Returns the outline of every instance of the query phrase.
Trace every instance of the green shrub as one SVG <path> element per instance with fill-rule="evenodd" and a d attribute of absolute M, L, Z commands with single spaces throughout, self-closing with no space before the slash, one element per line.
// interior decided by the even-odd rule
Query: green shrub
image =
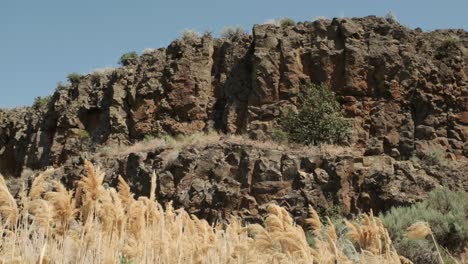
<path fill-rule="evenodd" d="M 283 144 L 288 143 L 288 134 L 284 131 L 280 129 L 273 129 L 272 134 L 272 139 L 276 142 Z"/>
<path fill-rule="evenodd" d="M 447 160 L 445 158 L 445 153 L 441 150 L 433 150 L 422 156 L 422 159 L 425 164 L 429 166 L 439 165 L 443 166 L 447 164 Z"/>
<path fill-rule="evenodd" d="M 161 136 L 161 139 L 163 139 L 165 143 L 169 145 L 174 144 L 178 141 L 182 141 L 183 139 L 183 135 L 178 135 L 174 136 L 167 134 L 165 134 Z"/>
<path fill-rule="evenodd" d="M 120 65 L 125 66 L 135 63 L 135 62 L 138 58 L 138 54 L 134 51 L 130 52 L 123 54 L 120 58 L 118 62 Z"/>
<path fill-rule="evenodd" d="M 79 130 L 78 135 L 81 140 L 87 140 L 91 138 L 91 137 L 88 131 L 84 130 Z"/>
<path fill-rule="evenodd" d="M 345 143 L 348 137 L 351 126 L 350 122 L 342 114 L 340 105 L 336 100 L 334 94 L 329 88 L 324 85 L 317 85 L 309 84 L 302 87 L 301 91 L 298 96 L 299 103 L 297 112 L 290 112 L 279 118 L 278 122 L 279 128 L 287 134 L 290 141 L 308 145 L 318 145 L 322 143 L 340 144 Z"/>
<path fill-rule="evenodd" d="M 70 73 L 67 77 L 67 78 L 70 82 L 71 83 L 75 83 L 79 82 L 79 81 L 81 78 L 83 76 L 78 73 L 74 72 L 72 73 Z"/>
<path fill-rule="evenodd" d="M 144 142 L 148 142 L 156 139 L 157 137 L 153 135 L 148 134 L 144 136 L 143 140 Z"/>
<path fill-rule="evenodd" d="M 392 239 L 398 252 L 418 263 L 436 263 L 428 261 L 437 258 L 435 246 L 428 240 L 418 241 L 410 240 L 405 236 L 406 230 L 410 225 L 418 221 L 423 221 L 429 223 L 435 238 L 440 245 L 452 252 L 456 252 L 463 249 L 463 246 L 468 243 L 468 209 L 468 194 L 461 192 L 453 192 L 444 187 L 439 187 L 430 193 L 425 201 L 413 205 L 409 207 L 403 207 L 393 208 L 385 214 L 381 214 L 380 216 Z"/>
<path fill-rule="evenodd" d="M 44 106 L 48 105 L 51 99 L 51 96 L 40 97 L 40 96 L 35 98 L 33 103 L 33 107 L 38 108 L 44 107 Z"/>

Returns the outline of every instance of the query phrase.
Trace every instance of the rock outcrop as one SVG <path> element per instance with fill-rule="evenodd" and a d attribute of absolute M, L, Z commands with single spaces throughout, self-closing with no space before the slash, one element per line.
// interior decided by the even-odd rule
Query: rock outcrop
<path fill-rule="evenodd" d="M 427 33 L 419 29 L 411 30 L 393 21 L 375 17 L 338 19 L 299 23 L 293 26 L 255 25 L 252 35 L 241 35 L 226 39 L 216 39 L 209 35 L 176 40 L 167 47 L 144 54 L 124 67 L 107 72 L 93 73 L 71 81 L 69 85 L 58 88 L 47 105 L 0 111 L 0 174 L 19 176 L 24 168 L 41 169 L 47 166 L 62 166 L 81 163 L 83 156 L 113 144 L 131 144 L 151 136 L 186 134 L 212 130 L 229 134 L 245 134 L 260 140 L 268 138 L 281 112 L 294 106 L 299 88 L 304 82 L 325 83 L 336 93 L 347 117 L 352 118 L 354 125 L 350 147 L 362 150 L 365 156 L 339 156 L 328 158 L 319 157 L 319 166 L 313 158 L 284 151 L 268 153 L 241 145 L 230 145 L 226 141 L 197 151 L 188 149 L 180 152 L 173 167 L 163 169 L 157 162 L 158 153 L 130 154 L 124 162 L 120 160 L 106 161 L 115 165 L 114 171 L 139 182 L 140 171 L 147 173 L 154 169 L 161 172 L 159 195 L 165 199 L 172 199 L 192 210 L 210 209 L 201 213 L 213 218 L 212 208 L 227 208 L 238 211 L 277 197 L 280 193 L 290 195 L 282 201 L 302 206 L 313 200 L 319 204 L 332 201 L 343 203 L 348 214 L 364 207 L 385 209 L 390 204 L 412 203 L 415 190 L 426 192 L 437 182 L 462 180 L 454 185 L 468 190 L 461 176 L 467 177 L 466 167 L 460 167 L 452 180 L 449 173 L 436 176 L 413 170 L 407 160 L 417 153 L 427 153 L 437 149 L 443 152 L 446 158 L 466 164 L 468 156 L 468 33 L 463 30 L 439 30 Z M 357 199 L 369 200 L 369 205 L 357 204 Z M 192 165 L 201 163 L 207 166 Z"/>
<path fill-rule="evenodd" d="M 307 147 L 288 148 L 271 142 L 260 142 L 234 136 L 198 135 L 192 140 L 183 139 L 169 145 L 158 139 L 147 141 L 143 144 L 135 146 L 131 151 L 119 151 L 119 147 L 111 146 L 97 153 L 83 155 L 75 160 L 69 160 L 54 173 L 58 177 L 66 175 L 65 183 L 71 185 L 85 173 L 82 164 L 85 158 L 101 166 L 105 173 L 107 182 L 115 187 L 118 175 L 124 175 L 131 186 L 133 193 L 148 196 L 150 191 L 149 181 L 154 170 L 157 177 L 156 198 L 162 205 L 172 200 L 176 207 L 183 207 L 191 213 L 210 221 L 217 221 L 232 215 L 237 215 L 251 222 L 259 221 L 266 211 L 265 205 L 270 202 L 276 202 L 289 210 L 299 223 L 306 217 L 309 204 L 323 213 L 335 209 L 345 215 L 356 215 L 361 212 L 367 212 L 371 209 L 377 213 L 388 209 L 392 206 L 408 205 L 424 199 L 427 193 L 442 183 L 455 190 L 468 190 L 468 180 L 466 176 L 468 164 L 454 162 L 449 165 L 438 165 L 429 167 L 415 161 L 405 160 L 399 161 L 387 155 L 364 156 L 348 147 L 329 147 L 325 148 Z"/>

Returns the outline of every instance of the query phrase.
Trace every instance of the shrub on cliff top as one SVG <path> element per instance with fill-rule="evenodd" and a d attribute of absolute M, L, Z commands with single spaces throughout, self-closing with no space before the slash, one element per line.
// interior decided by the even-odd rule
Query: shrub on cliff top
<path fill-rule="evenodd" d="M 281 27 L 294 26 L 296 23 L 293 19 L 285 17 L 280 19 L 279 18 L 279 22 Z"/>
<path fill-rule="evenodd" d="M 319 85 L 309 84 L 302 87 L 301 91 L 298 96 L 299 103 L 297 112 L 290 112 L 280 118 L 278 122 L 280 129 L 286 133 L 289 141 L 309 145 L 318 145 L 323 143 L 338 144 L 343 144 L 347 140 L 351 124 L 342 114 L 340 104 L 336 101 L 334 93 L 330 89 L 324 85 Z"/>
<path fill-rule="evenodd" d="M 294 26 L 296 23 L 293 19 L 285 17 L 280 17 L 282 18 L 270 19 L 265 22 L 265 24 L 271 24 L 279 27 L 283 27 Z"/>
<path fill-rule="evenodd" d="M 46 106 L 50 101 L 51 100 L 51 96 L 41 97 L 39 96 L 34 99 L 33 107 L 38 108 Z"/>
<path fill-rule="evenodd" d="M 70 82 L 71 83 L 75 83 L 79 82 L 80 78 L 82 77 L 81 74 L 74 72 L 69 74 L 68 74 L 67 78 Z"/>
<path fill-rule="evenodd" d="M 246 34 L 245 30 L 241 27 L 239 26 L 235 26 L 237 27 L 224 27 L 220 34 L 221 38 L 228 39 L 240 38 L 246 35 Z"/>
<path fill-rule="evenodd" d="M 199 32 L 195 31 L 191 29 L 186 29 L 181 33 L 181 37 L 184 41 L 189 42 L 199 39 L 201 37 Z"/>
<path fill-rule="evenodd" d="M 129 52 L 122 55 L 119 60 L 118 63 L 123 66 L 126 66 L 130 64 L 135 61 L 138 57 L 137 53 L 134 51 L 130 52 Z"/>

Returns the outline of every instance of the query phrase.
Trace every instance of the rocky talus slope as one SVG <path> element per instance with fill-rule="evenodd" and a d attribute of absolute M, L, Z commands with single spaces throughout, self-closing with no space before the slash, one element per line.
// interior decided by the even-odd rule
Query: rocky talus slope
<path fill-rule="evenodd" d="M 438 184 L 445 183 L 456 189 L 468 190 L 468 48 L 468 33 L 463 30 L 440 30 L 429 32 L 409 29 L 393 21 L 375 17 L 338 19 L 299 23 L 293 26 L 255 25 L 252 35 L 235 36 L 230 39 L 216 39 L 208 34 L 198 38 L 181 38 L 171 43 L 168 47 L 145 53 L 125 66 L 111 71 L 93 73 L 73 80 L 69 85 L 58 88 L 48 104 L 0 111 L 0 173 L 18 178 L 25 168 L 37 170 L 54 165 L 69 185 L 80 175 L 83 159 L 89 158 L 102 166 L 108 173 L 108 183 L 113 184 L 118 173 L 129 179 L 137 194 L 147 194 L 149 174 L 155 169 L 158 176 L 158 196 L 161 201 L 171 200 L 197 214 L 212 220 L 230 213 L 240 213 L 246 218 L 257 218 L 265 202 L 274 200 L 287 207 L 297 216 L 303 215 L 309 203 L 325 209 L 339 203 L 346 214 L 372 209 L 379 211 L 394 205 L 408 204 L 420 199 Z M 268 139 L 281 112 L 293 108 L 300 85 L 309 82 L 327 84 L 336 94 L 346 114 L 353 122 L 353 130 L 347 151 L 330 154 L 314 148 L 303 150 L 272 145 L 260 146 L 253 141 L 236 139 L 227 135 L 242 134 L 256 140 Z M 214 141 L 175 147 L 166 146 L 115 154 L 102 154 L 117 145 L 131 145 L 151 136 L 200 133 L 214 130 L 225 135 Z M 436 150 L 441 151 L 450 164 L 429 167 L 416 165 L 408 159 L 419 153 L 429 153 Z"/>

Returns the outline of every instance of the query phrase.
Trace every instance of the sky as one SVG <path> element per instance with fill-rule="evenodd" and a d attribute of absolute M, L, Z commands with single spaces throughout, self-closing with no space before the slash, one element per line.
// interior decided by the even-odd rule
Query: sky
<path fill-rule="evenodd" d="M 425 30 L 448 28 L 462 28 L 468 31 L 468 0 L 395 0 L 391 1 L 375 0 L 286 0 L 232 0 L 228 1 L 210 0 L 159 1 L 154 0 L 0 0 L 0 108 L 11 108 L 16 106 L 31 105 L 35 97 L 48 95 L 53 93 L 59 81 L 65 81 L 68 74 L 74 72 L 85 74 L 98 68 L 115 67 L 119 57 L 124 53 L 131 51 L 141 52 L 146 48 L 158 48 L 167 46 L 171 41 L 177 38 L 184 29 L 192 29 L 200 32 L 211 31 L 216 35 L 226 26 L 243 26 L 249 33 L 254 24 L 259 24 L 278 17 L 289 17 L 297 21 L 311 20 L 319 16 L 330 18 L 337 17 L 358 17 L 370 15 L 385 16 L 390 10 L 396 16 L 399 22 L 411 28 L 419 27 Z"/>

